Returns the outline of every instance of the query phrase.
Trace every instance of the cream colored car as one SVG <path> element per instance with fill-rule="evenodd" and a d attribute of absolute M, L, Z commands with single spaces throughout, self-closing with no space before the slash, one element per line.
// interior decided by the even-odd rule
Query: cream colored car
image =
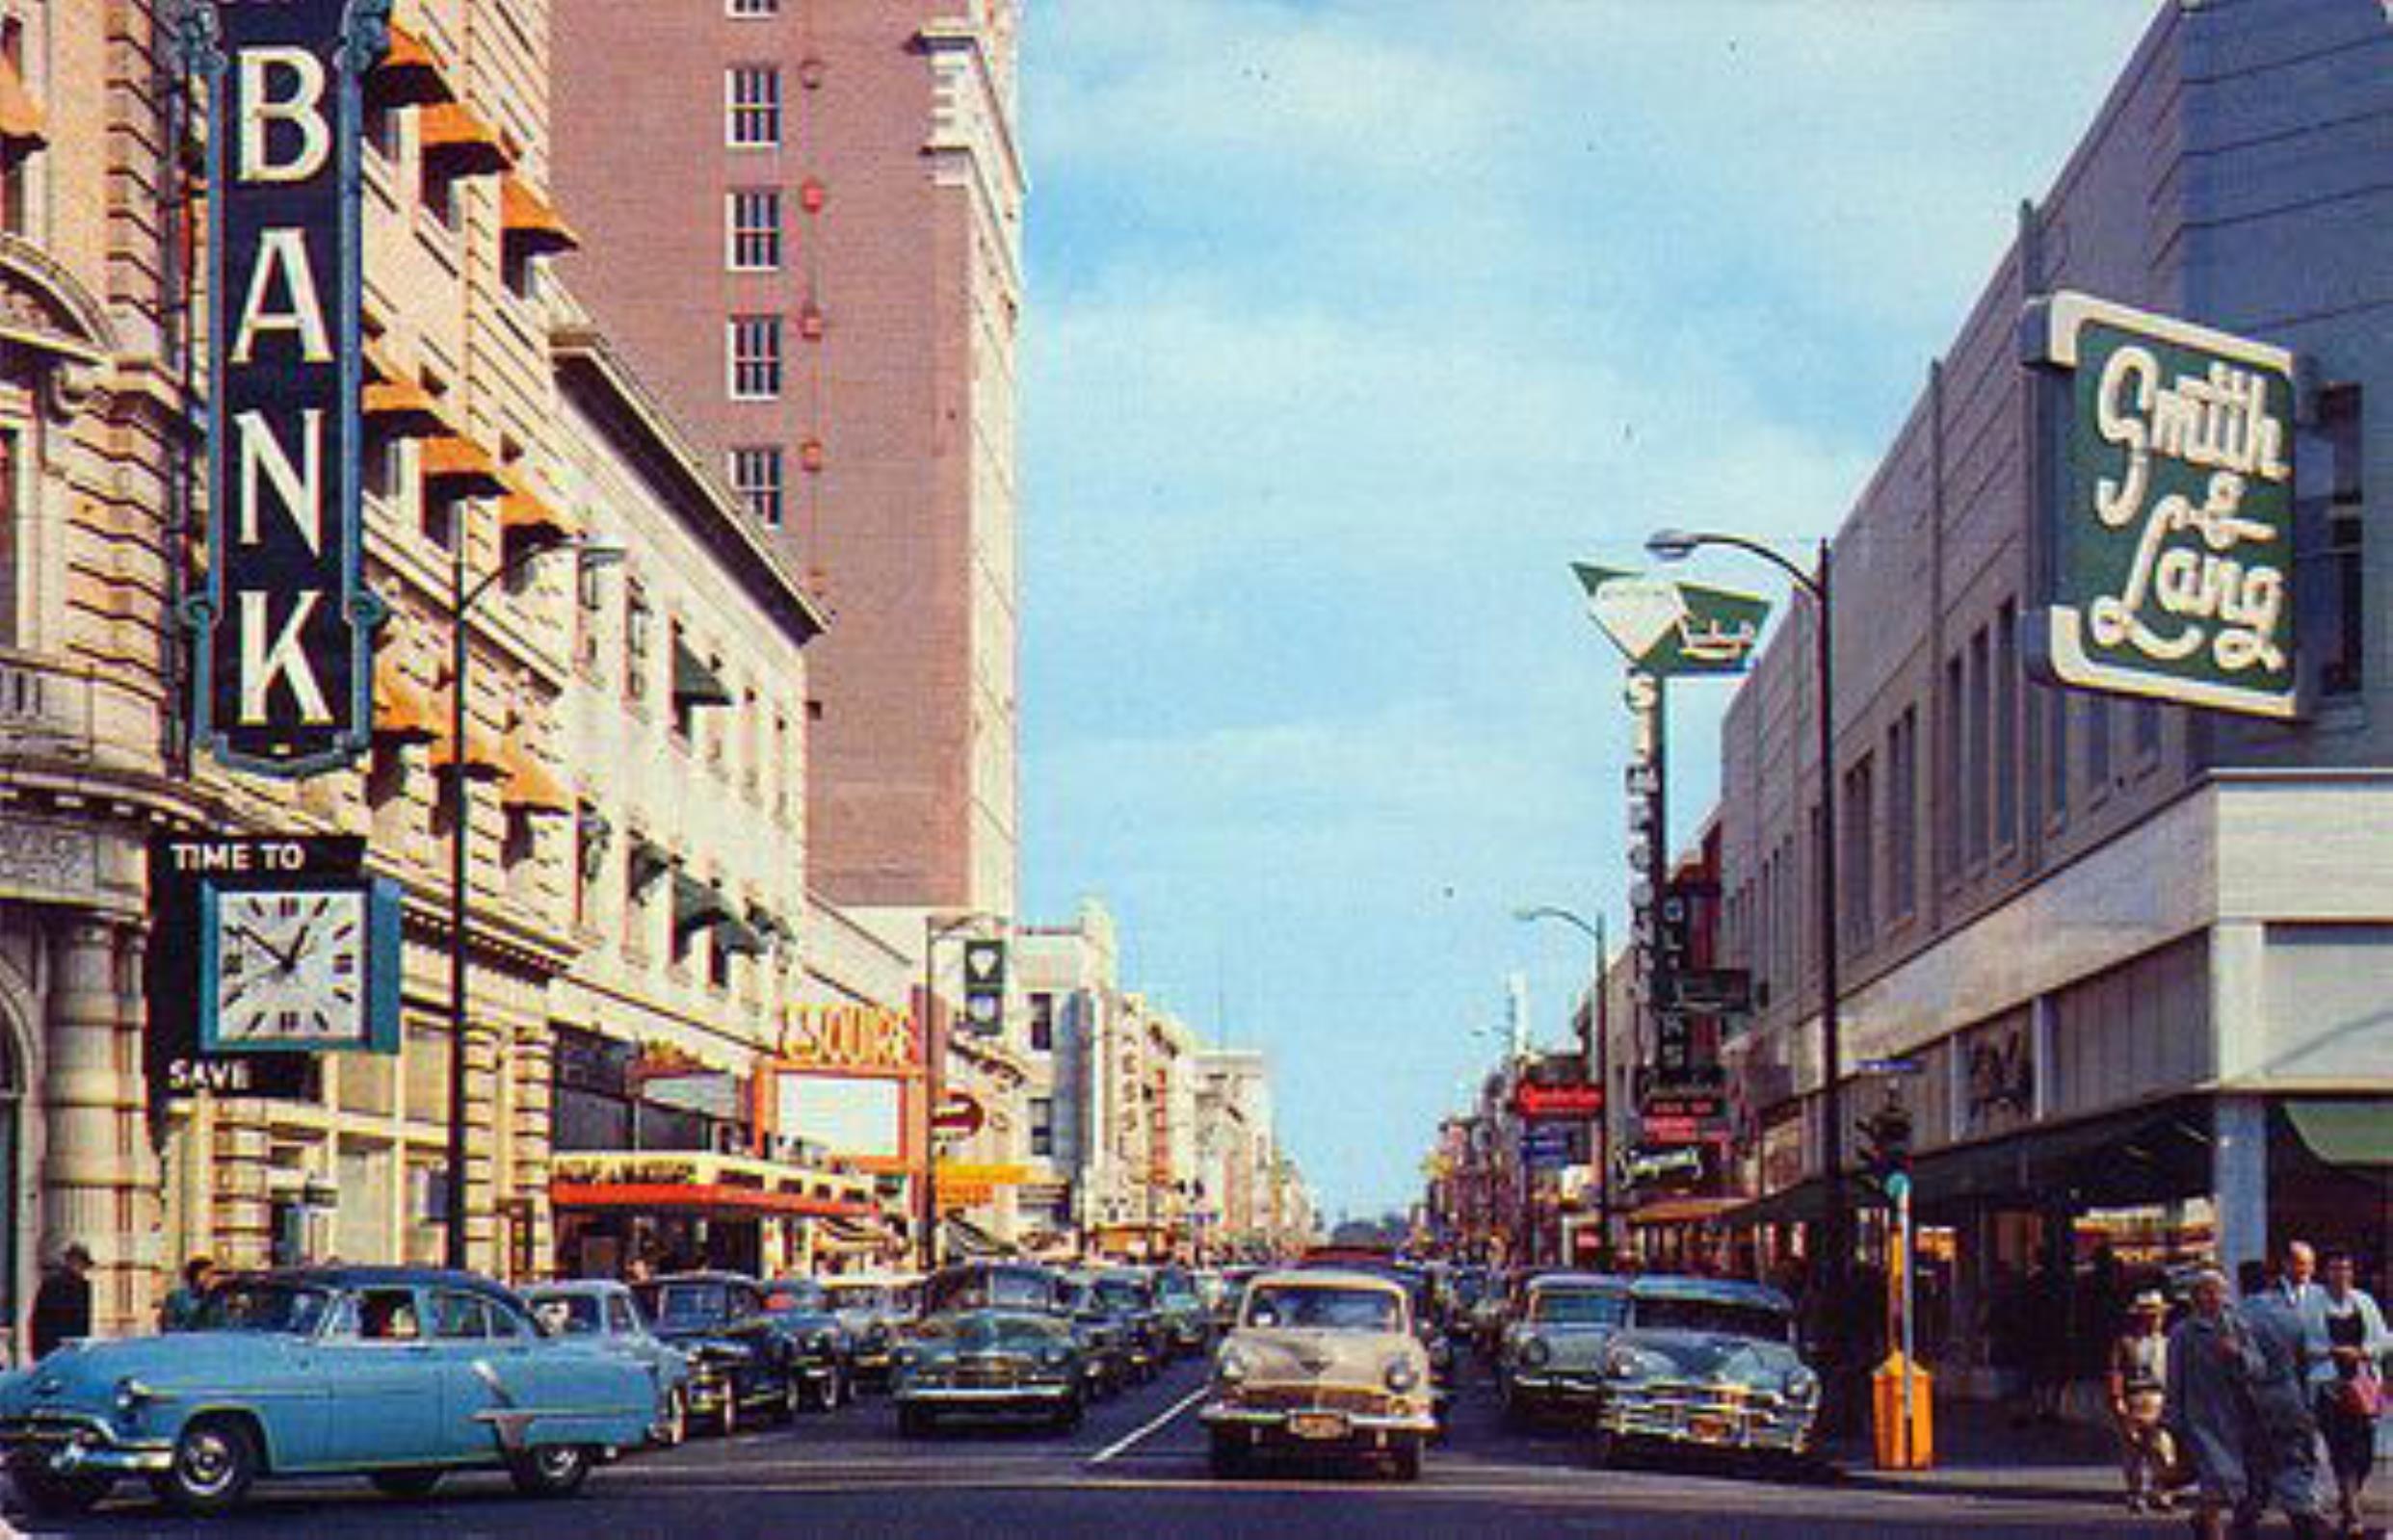
<path fill-rule="evenodd" d="M 1367 1273 L 1310 1269 L 1259 1275 L 1249 1284 L 1232 1329 L 1217 1353 L 1208 1399 L 1200 1415 L 1209 1431 L 1214 1475 L 1237 1476 L 1261 1453 L 1278 1452 L 1384 1459 L 1401 1479 L 1417 1478 L 1423 1447 L 1435 1431 L 1430 1356 L 1413 1330 L 1408 1294 L 1401 1285 Z"/>

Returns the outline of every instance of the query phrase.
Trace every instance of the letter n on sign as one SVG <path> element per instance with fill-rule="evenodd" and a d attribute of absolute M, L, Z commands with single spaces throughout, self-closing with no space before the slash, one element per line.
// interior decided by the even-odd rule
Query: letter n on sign
<path fill-rule="evenodd" d="M 181 0 L 173 26 L 184 68 L 200 81 L 207 118 L 207 584 L 186 608 L 195 649 L 194 738 L 230 769 L 296 777 L 347 765 L 371 740 L 374 634 L 384 609 L 364 585 L 359 484 L 362 263 L 359 153 L 363 78 L 386 50 L 389 0 Z"/>

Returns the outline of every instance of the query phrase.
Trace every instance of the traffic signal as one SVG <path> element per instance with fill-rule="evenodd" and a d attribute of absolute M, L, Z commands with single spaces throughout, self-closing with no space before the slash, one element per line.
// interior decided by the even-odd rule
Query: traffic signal
<path fill-rule="evenodd" d="M 1859 1138 L 1856 1151 L 1862 1183 L 1873 1204 L 1890 1206 L 1888 1179 L 1897 1175 L 1908 1177 L 1913 1129 L 1911 1114 L 1901 1105 L 1890 1103 L 1855 1123 Z"/>

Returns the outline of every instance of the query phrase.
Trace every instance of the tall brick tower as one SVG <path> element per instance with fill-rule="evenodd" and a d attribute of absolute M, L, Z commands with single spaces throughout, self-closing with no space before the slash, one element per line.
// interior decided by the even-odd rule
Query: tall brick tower
<path fill-rule="evenodd" d="M 558 191 L 585 241 L 563 276 L 718 460 L 795 574 L 818 591 L 833 619 L 812 664 L 818 712 L 809 739 L 809 856 L 817 888 L 847 905 L 1014 908 L 1017 830 L 1015 367 L 1024 175 L 1014 134 L 1017 0 L 556 0 L 553 22 Z"/>

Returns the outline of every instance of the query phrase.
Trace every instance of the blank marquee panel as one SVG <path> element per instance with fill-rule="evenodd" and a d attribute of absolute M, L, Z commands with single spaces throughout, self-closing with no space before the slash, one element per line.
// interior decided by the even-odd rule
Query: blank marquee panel
<path fill-rule="evenodd" d="M 893 1160 L 904 1154 L 901 1083 L 892 1080 L 782 1074 L 777 1084 L 776 1133 L 816 1143 L 842 1157 Z"/>

